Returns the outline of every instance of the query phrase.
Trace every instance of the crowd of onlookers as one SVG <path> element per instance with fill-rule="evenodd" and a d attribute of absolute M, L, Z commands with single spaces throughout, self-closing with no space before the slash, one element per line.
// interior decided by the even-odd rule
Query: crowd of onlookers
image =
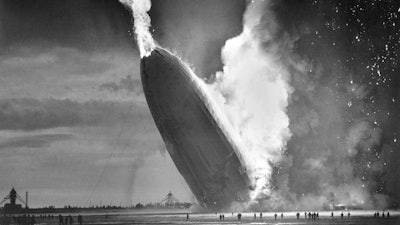
<path fill-rule="evenodd" d="M 7 225 L 13 223 L 11 224 L 24 225 L 33 225 L 36 223 L 36 219 L 35 215 L 22 215 L 18 216 L 12 215 L 14 216 L 2 216 L 0 224 L 3 225 Z"/>
<path fill-rule="evenodd" d="M 313 220 L 319 220 L 319 213 L 317 212 L 304 212 L 304 219 Z M 386 218 L 390 218 L 390 213 L 388 212 L 383 212 L 380 214 L 379 212 L 375 212 L 373 216 L 373 218 L 381 218 L 379 217 Z M 345 219 L 346 216 L 349 219 L 351 217 L 351 213 L 347 211 L 347 215 L 342 212 L 338 215 L 341 219 Z M 219 220 L 223 221 L 224 219 L 225 221 L 225 215 L 223 214 L 219 214 Z M 237 212 L 236 216 L 239 221 L 242 219 L 242 214 Z M 295 215 L 297 219 L 301 219 L 302 217 L 301 215 L 298 211 Z M 274 219 L 277 220 L 279 219 L 279 215 L 276 213 L 274 213 L 273 216 Z M 334 219 L 335 215 L 334 212 L 331 212 L 330 217 Z M 263 217 L 263 213 L 261 212 L 258 217 L 260 219 L 264 218 Z M 284 219 L 284 213 L 280 213 L 280 219 Z M 257 218 L 257 214 L 255 212 L 253 216 L 254 220 L 258 219 Z M 187 214 L 185 219 L 189 220 L 190 216 Z M 232 213 L 232 217 L 234 215 L 233 211 Z"/>
<path fill-rule="evenodd" d="M 375 212 L 373 217 L 375 218 L 379 218 L 381 214 L 382 218 L 385 218 L 385 212 L 383 212 L 380 214 L 379 212 Z M 390 214 L 388 211 L 386 214 L 386 218 L 390 218 Z"/>
<path fill-rule="evenodd" d="M 64 217 L 64 219 L 62 215 L 57 216 L 59 217 L 59 225 L 73 225 L 74 223 L 74 218 L 70 215 Z M 83 223 L 82 216 L 80 215 L 77 216 L 77 221 L 79 225 L 82 225 Z"/>
<path fill-rule="evenodd" d="M 7 225 L 11 224 L 20 225 L 32 225 L 36 224 L 38 219 L 42 221 L 42 222 L 47 221 L 45 220 L 51 221 L 54 219 L 54 215 L 41 215 L 37 216 L 33 215 L 25 215 L 15 216 L 17 215 L 7 216 L 5 215 L 0 217 L 0 225 Z M 70 215 L 66 216 L 58 215 L 59 225 L 73 225 L 74 223 L 74 218 Z M 83 220 L 81 215 L 77 215 L 77 224 L 81 225 L 83 224 Z"/>
<path fill-rule="evenodd" d="M 9 216 L 3 215 L 5 216 L 0 216 L 0 225 L 8 225 L 12 224 L 19 225 L 32 225 L 37 224 L 37 220 L 44 222 L 47 220 L 51 221 L 54 220 L 54 215 L 41 215 L 37 216 L 33 215 L 21 215 L 17 216 L 15 215 Z M 71 225 L 76 224 L 81 225 L 83 224 L 83 220 L 81 215 L 76 216 L 76 222 L 73 216 L 69 215 L 61 216 L 63 215 L 58 215 L 58 225 Z M 319 212 L 304 212 L 304 219 L 313 220 L 319 220 Z M 373 218 L 390 218 L 391 216 L 389 212 L 376 212 L 373 214 Z M 340 219 L 344 219 L 346 215 L 342 211 L 339 215 Z M 225 220 L 225 214 L 219 214 L 219 220 Z M 238 212 L 236 216 L 239 221 L 242 219 L 242 214 Z M 277 213 L 273 213 L 273 219 L 278 220 L 279 218 Z M 301 219 L 302 217 L 298 211 L 295 215 L 297 219 Z M 258 217 L 259 219 L 263 219 L 263 213 L 261 212 Z M 335 216 L 334 212 L 331 212 L 330 218 L 334 218 Z M 347 211 L 347 218 L 351 218 L 351 213 Z M 284 213 L 280 213 L 280 219 L 284 219 Z M 258 215 L 254 213 L 253 217 L 255 221 Z M 185 219 L 189 220 L 190 217 L 188 213 Z M 234 214 L 232 211 L 232 217 Z M 109 217 L 106 215 L 106 219 Z"/>

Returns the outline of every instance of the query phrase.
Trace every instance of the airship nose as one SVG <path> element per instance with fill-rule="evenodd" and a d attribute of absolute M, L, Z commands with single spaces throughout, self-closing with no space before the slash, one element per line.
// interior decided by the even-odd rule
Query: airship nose
<path fill-rule="evenodd" d="M 141 75 L 144 93 L 152 115 L 169 152 L 177 168 L 184 178 L 200 203 L 211 208 L 219 208 L 230 205 L 239 196 L 246 196 L 242 199 L 247 199 L 248 183 L 248 178 L 246 174 L 240 172 L 241 164 L 238 157 L 229 141 L 222 131 L 217 121 L 206 106 L 205 99 L 199 92 L 199 87 L 193 73 L 182 61 L 167 51 L 157 47 L 148 57 L 144 57 L 141 62 Z"/>

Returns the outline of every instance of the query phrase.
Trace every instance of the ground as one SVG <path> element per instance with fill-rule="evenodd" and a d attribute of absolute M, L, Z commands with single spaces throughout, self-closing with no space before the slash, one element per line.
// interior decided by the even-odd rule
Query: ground
<path fill-rule="evenodd" d="M 237 214 L 235 213 L 199 214 L 190 213 L 187 221 L 187 213 L 151 213 L 139 214 L 137 212 L 110 212 L 106 214 L 100 213 L 82 213 L 83 217 L 83 224 L 123 225 L 124 224 L 289 224 L 293 225 L 298 224 L 313 224 L 334 225 L 338 224 L 353 225 L 376 224 L 377 225 L 400 225 L 400 212 L 396 211 L 390 211 L 391 216 L 388 219 L 385 212 L 385 218 L 373 218 L 374 211 L 350 211 L 350 217 L 347 216 L 348 211 L 343 212 L 344 216 L 342 219 L 340 215 L 341 211 L 334 212 L 334 217 L 331 217 L 331 212 L 319 212 L 319 220 L 304 219 L 304 212 L 299 215 L 301 215 L 299 219 L 296 218 L 296 212 L 283 212 L 283 218 L 280 218 L 281 212 L 277 212 L 278 217 L 275 221 L 274 216 L 275 213 L 267 212 L 263 213 L 263 218 L 259 218 L 259 213 L 256 213 L 256 219 L 254 219 L 254 213 L 243 213 L 241 221 L 238 221 Z M 36 224 L 47 225 L 54 225 L 59 224 L 58 215 L 54 215 L 53 219 L 44 218 L 46 219 L 39 218 L 39 215 L 35 215 Z M 71 214 L 76 225 L 78 214 Z M 225 218 L 222 222 L 219 216 L 223 214 Z"/>

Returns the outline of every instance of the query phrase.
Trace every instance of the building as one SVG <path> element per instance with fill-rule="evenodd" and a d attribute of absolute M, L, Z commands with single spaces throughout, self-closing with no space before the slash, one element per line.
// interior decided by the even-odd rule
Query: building
<path fill-rule="evenodd" d="M 16 213 L 21 211 L 22 209 L 22 208 L 21 204 L 17 204 L 16 201 L 17 199 L 26 206 L 24 207 L 27 208 L 28 208 L 27 203 L 27 194 L 26 196 L 26 200 L 23 200 L 17 193 L 13 187 L 10 192 L 0 203 L 0 205 L 7 201 L 8 200 L 11 202 L 4 204 L 3 212 L 6 213 Z"/>

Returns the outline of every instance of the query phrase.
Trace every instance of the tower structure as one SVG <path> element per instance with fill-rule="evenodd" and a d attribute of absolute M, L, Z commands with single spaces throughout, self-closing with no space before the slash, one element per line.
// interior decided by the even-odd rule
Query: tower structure
<path fill-rule="evenodd" d="M 179 202 L 174 196 L 170 190 L 169 193 L 168 192 L 167 196 L 159 203 L 165 207 L 173 207 L 177 204 L 179 204 Z"/>
<path fill-rule="evenodd" d="M 23 203 L 27 209 L 28 207 L 27 202 L 22 199 L 18 194 L 14 188 L 12 188 L 10 192 L 0 203 L 0 205 L 9 200 L 9 203 L 4 204 L 4 212 L 11 213 L 17 212 L 21 210 L 22 208 L 21 204 L 17 204 L 16 202 L 17 198 L 21 203 Z"/>

